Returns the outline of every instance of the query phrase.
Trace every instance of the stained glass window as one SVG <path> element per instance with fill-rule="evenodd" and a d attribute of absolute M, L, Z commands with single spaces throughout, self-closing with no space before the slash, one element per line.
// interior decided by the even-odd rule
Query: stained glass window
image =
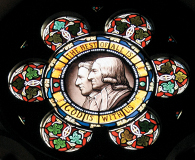
<path fill-rule="evenodd" d="M 188 66 L 184 61 L 184 65 L 182 62 L 182 60 L 178 61 L 177 58 L 171 58 L 168 56 L 159 56 L 158 58 L 154 58 L 153 61 L 153 63 L 155 67 L 157 77 L 156 90 L 156 96 L 159 97 L 163 97 L 165 98 L 170 97 L 183 92 L 187 87 L 189 82 L 189 77 Z"/>
<path fill-rule="evenodd" d="M 93 139 L 95 134 L 98 130 L 106 128 L 107 136 L 114 147 L 122 147 L 122 150 L 127 149 L 128 154 L 133 150 L 140 150 L 152 145 L 157 141 L 161 131 L 161 118 L 156 110 L 159 106 L 153 106 L 153 100 L 159 98 L 167 98 L 175 96 L 184 92 L 188 86 L 189 82 L 189 69 L 185 62 L 175 56 L 154 54 L 155 56 L 148 54 L 145 48 L 153 40 L 154 30 L 154 25 L 150 18 L 138 13 L 129 11 L 111 16 L 106 22 L 104 28 L 101 33 L 97 32 L 91 33 L 89 24 L 86 19 L 75 13 L 63 12 L 49 17 L 43 24 L 41 30 L 41 36 L 46 46 L 54 51 L 47 62 L 35 60 L 35 59 L 17 64 L 10 72 L 8 80 L 9 89 L 14 96 L 22 101 L 31 102 L 39 102 L 44 100 L 43 110 L 41 110 L 40 135 L 42 139 L 41 143 L 54 153 L 71 152 L 75 153 L 85 149 L 86 146 L 94 142 Z M 92 9 L 95 14 L 102 11 L 103 7 L 93 5 Z M 172 113 L 179 119 L 183 110 L 177 110 Z M 26 123 L 25 116 L 19 115 L 18 116 L 24 126 Z M 167 41 L 176 42 L 175 38 L 171 35 Z"/>
<path fill-rule="evenodd" d="M 67 42 L 68 42 L 76 37 L 90 33 L 89 32 L 89 28 L 88 23 L 81 18 L 73 16 L 75 15 L 79 16 L 75 13 L 71 13 L 71 17 L 69 12 L 61 12 L 54 15 L 53 15 L 46 20 L 42 26 L 41 31 L 41 35 L 43 40 L 48 47 L 55 51 L 58 48 L 63 44 Z"/>
<path fill-rule="evenodd" d="M 160 125 L 158 120 L 156 116 L 152 112 L 148 110 L 149 111 L 144 112 L 141 116 L 137 118 L 132 122 L 122 128 L 119 128 L 112 130 L 109 131 L 109 134 L 114 143 L 123 147 L 126 149 L 133 150 L 142 149 L 154 143 L 158 137 L 160 133 Z"/>
<path fill-rule="evenodd" d="M 124 13 L 126 14 L 121 14 L 109 19 L 106 23 L 105 28 L 105 32 L 119 35 L 129 40 L 131 40 L 135 42 L 141 46 L 142 47 L 144 47 L 149 44 L 149 43 L 151 39 L 153 30 L 153 26 L 151 22 L 148 19 L 141 15 L 137 13 Z"/>
<path fill-rule="evenodd" d="M 73 125 L 70 124 L 64 121 L 57 115 L 53 112 L 49 112 L 43 119 L 41 123 L 40 130 L 40 131 L 42 138 L 47 145 L 49 147 L 59 151 L 63 151 L 70 152 L 75 151 L 79 149 L 88 143 L 91 139 L 92 135 L 92 131 L 90 130 L 82 129 Z"/>
<path fill-rule="evenodd" d="M 43 101 L 45 98 L 43 91 L 43 82 L 42 84 L 43 76 L 43 72 L 46 66 L 46 63 L 44 62 L 40 62 L 35 60 L 33 63 L 33 61 L 27 60 L 27 61 L 17 64 L 10 72 L 8 80 L 9 86 L 9 88 L 12 94 L 17 98 L 24 101 L 29 102 L 36 102 Z"/>
<path fill-rule="evenodd" d="M 102 126 L 119 126 L 128 122 L 145 108 L 146 104 L 150 98 L 154 85 L 153 73 L 151 70 L 151 66 L 147 59 L 143 57 L 144 53 L 131 43 L 117 37 L 111 36 L 97 36 L 88 36 L 71 42 L 64 45 L 53 57 L 46 71 L 45 77 L 46 95 L 49 100 L 59 114 L 60 114 L 65 118 L 70 115 L 77 123 L 92 127 L 95 125 Z M 121 62 L 121 69 L 113 71 L 113 75 L 119 72 L 120 76 L 125 73 L 128 83 L 129 89 L 113 89 L 111 81 L 106 83 L 110 89 L 111 94 L 105 95 L 112 98 L 111 101 L 107 98 L 107 105 L 101 103 L 96 106 L 82 107 L 87 99 L 89 98 L 87 94 L 84 94 L 82 88 L 85 87 L 83 83 L 76 82 L 78 78 L 78 69 L 79 63 L 91 61 L 95 63 L 101 63 L 101 61 L 115 63 L 112 67 L 114 69 Z M 96 101 L 98 101 L 99 93 L 103 94 L 101 90 L 93 89 L 94 85 L 92 84 L 92 94 L 96 94 Z M 113 103 L 118 103 L 118 98 L 125 102 L 117 106 Z M 122 83 L 117 82 L 116 86 L 121 87 Z M 123 71 L 123 63 L 126 68 L 126 72 Z M 110 66 L 101 66 L 106 67 L 109 69 Z M 92 83 L 94 76 L 92 74 Z M 92 105 L 92 101 L 90 105 Z"/>

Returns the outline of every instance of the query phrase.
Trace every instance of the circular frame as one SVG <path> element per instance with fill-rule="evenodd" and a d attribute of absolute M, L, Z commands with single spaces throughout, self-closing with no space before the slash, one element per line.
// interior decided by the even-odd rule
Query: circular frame
<path fill-rule="evenodd" d="M 43 74 L 45 69 L 47 65 L 47 61 L 39 59 L 28 59 L 23 61 L 22 61 L 14 66 L 10 72 L 8 76 L 8 86 L 12 94 L 17 98 L 23 101 L 28 102 L 39 102 L 44 100 L 45 98 L 44 92 L 43 89 L 43 82 L 42 84 L 44 74 Z"/>
<path fill-rule="evenodd" d="M 146 57 L 146 53 L 133 42 L 132 41 L 128 41 L 120 37 L 115 36 L 111 35 L 90 35 L 70 42 L 63 45 L 52 57 L 49 65 L 45 73 L 45 78 L 44 82 L 46 95 L 50 102 L 54 107 L 57 113 L 59 114 L 66 120 L 77 125 L 86 126 L 91 128 L 105 126 L 109 127 L 120 126 L 127 123 L 131 121 L 143 111 L 150 98 L 154 88 L 154 77 L 152 69 L 152 66 Z M 84 109 L 80 106 L 74 103 L 69 97 L 66 91 L 64 79 L 67 71 L 72 63 L 76 60 L 83 56 L 90 54 L 95 54 L 100 52 L 104 53 L 106 52 L 118 57 L 127 63 L 132 70 L 134 75 L 134 87 L 130 96 L 122 105 L 114 109 L 103 111 L 93 111 L 86 109 Z"/>

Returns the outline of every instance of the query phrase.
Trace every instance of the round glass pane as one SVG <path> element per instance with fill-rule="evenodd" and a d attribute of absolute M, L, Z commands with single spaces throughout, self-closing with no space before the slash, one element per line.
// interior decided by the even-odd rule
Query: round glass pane
<path fill-rule="evenodd" d="M 130 121 L 138 114 L 143 111 L 153 91 L 154 83 L 152 68 L 149 61 L 145 57 L 145 53 L 137 46 L 118 37 L 108 35 L 87 36 L 63 45 L 58 52 L 54 54 L 46 71 L 45 76 L 45 89 L 47 97 L 58 113 L 64 117 L 70 116 L 76 120 L 81 125 L 91 127 L 98 126 L 119 126 Z"/>
<path fill-rule="evenodd" d="M 150 41 L 152 37 L 153 26 L 149 20 L 145 17 L 144 16 L 137 13 L 124 13 L 126 14 L 121 14 L 114 17 L 108 19 L 105 25 L 105 32 L 108 33 L 116 34 L 125 38 L 129 40 L 131 40 L 137 43 L 140 47 L 144 47 L 149 44 Z"/>
<path fill-rule="evenodd" d="M 66 43 L 75 38 L 78 37 L 85 35 L 89 33 L 89 26 L 87 22 L 85 20 L 75 13 L 71 13 L 61 12 L 63 13 L 58 13 L 48 18 L 44 23 L 41 29 L 41 36 L 46 45 L 50 48 L 55 51 L 58 48 L 63 44 Z"/>
<path fill-rule="evenodd" d="M 29 102 L 36 102 L 43 101 L 44 99 L 43 86 L 42 82 L 43 76 L 43 71 L 45 68 L 46 67 L 45 62 L 35 61 L 26 60 L 26 61 L 20 63 L 16 65 L 15 66 L 10 72 L 8 79 L 8 82 L 9 88 L 12 94 L 17 98 L 24 101 Z"/>

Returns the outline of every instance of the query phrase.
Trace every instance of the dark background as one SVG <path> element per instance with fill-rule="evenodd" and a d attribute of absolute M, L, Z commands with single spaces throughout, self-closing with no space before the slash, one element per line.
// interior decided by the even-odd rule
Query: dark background
<path fill-rule="evenodd" d="M 194 148 L 195 144 L 194 103 L 194 87 L 193 83 L 194 75 L 194 58 L 195 30 L 194 24 L 195 20 L 194 1 L 190 1 L 184 2 L 176 0 L 168 1 L 164 0 L 154 1 L 128 1 L 124 2 L 120 1 L 107 1 L 103 3 L 90 1 L 71 1 L 69 2 L 60 0 L 50 1 L 52 0 L 44 1 L 20 1 L 16 2 L 10 1 L 2 1 L 1 6 L 0 40 L 1 54 L 1 83 L 0 128 L 0 158 L 5 159 L 34 159 L 69 159 L 67 158 L 76 159 L 83 158 L 90 159 L 133 159 L 168 160 L 195 159 L 195 152 Z M 115 145 L 110 139 L 106 128 L 97 128 L 94 132 L 92 139 L 86 146 L 75 152 L 70 153 L 58 152 L 47 147 L 40 137 L 39 128 L 41 120 L 48 111 L 53 109 L 47 100 L 37 103 L 29 103 L 23 102 L 15 98 L 11 93 L 8 88 L 7 78 L 10 70 L 20 61 L 31 58 L 38 58 L 48 60 L 53 53 L 53 51 L 47 48 L 41 38 L 40 32 L 43 22 L 50 16 L 61 11 L 73 11 L 83 16 L 87 20 L 91 27 L 91 32 L 103 32 L 106 21 L 113 14 L 122 10 L 126 10 L 138 12 L 150 19 L 154 23 L 155 31 L 153 37 L 149 45 L 144 50 L 151 56 L 161 53 L 165 53 L 175 55 L 181 57 L 188 65 L 190 69 L 190 82 L 188 88 L 180 95 L 166 99 L 158 98 L 153 95 L 148 105 L 155 110 L 159 117 L 162 126 L 160 136 L 154 144 L 142 150 L 134 151 L 126 150 Z M 97 12 L 93 11 L 92 6 L 102 6 L 101 10 Z M 176 115 L 176 111 L 183 111 L 181 117 L 177 120 Z M 20 121 L 18 116 L 25 117 L 25 126 Z M 176 42 L 168 42 L 169 35 L 173 36 Z M 20 46 L 26 41 L 27 46 L 21 50 Z"/>

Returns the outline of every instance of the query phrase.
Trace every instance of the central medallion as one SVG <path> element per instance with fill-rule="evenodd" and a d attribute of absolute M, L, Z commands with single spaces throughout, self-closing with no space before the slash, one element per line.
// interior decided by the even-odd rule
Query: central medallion
<path fill-rule="evenodd" d="M 143 111 L 154 89 L 154 79 L 152 70 L 152 66 L 148 60 L 146 53 L 132 41 L 128 41 L 122 38 L 107 34 L 105 35 L 89 35 L 69 42 L 65 44 L 54 53 L 45 72 L 45 80 L 44 82 L 46 95 L 50 102 L 58 113 L 66 120 L 76 125 L 89 127 L 91 128 L 105 126 L 109 127 L 120 126 L 130 122 Z"/>

